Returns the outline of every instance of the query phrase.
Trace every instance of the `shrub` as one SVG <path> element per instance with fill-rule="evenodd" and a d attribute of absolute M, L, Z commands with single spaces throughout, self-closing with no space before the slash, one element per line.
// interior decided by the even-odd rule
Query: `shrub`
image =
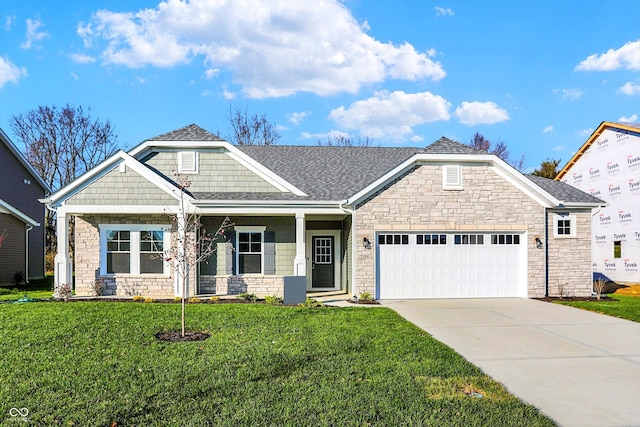
<path fill-rule="evenodd" d="M 0 288 L 0 295 L 5 295 L 15 293 L 17 293 L 17 290 L 13 289 L 5 288 Z"/>
<path fill-rule="evenodd" d="M 69 282 L 65 284 L 60 284 L 54 285 L 54 298 L 58 300 L 64 300 L 65 302 L 69 300 L 72 295 L 72 286 Z"/>
<path fill-rule="evenodd" d="M 106 290 L 107 287 L 105 282 L 104 279 L 96 279 L 93 283 L 92 281 L 91 287 L 96 297 L 97 296 L 102 296 Z"/>
<path fill-rule="evenodd" d="M 362 301 L 373 301 L 373 297 L 372 297 L 371 293 L 367 292 L 361 292 L 359 298 Z"/>
<path fill-rule="evenodd" d="M 322 303 L 312 298 L 307 297 L 305 303 L 298 304 L 300 305 L 298 306 L 309 308 L 316 308 L 321 307 L 324 305 Z"/>
<path fill-rule="evenodd" d="M 154 301 L 155 300 L 151 297 L 146 297 L 145 299 L 144 297 L 144 302 L 147 303 L 153 303 Z"/>
<path fill-rule="evenodd" d="M 257 300 L 257 296 L 254 294 L 250 294 L 245 292 L 238 295 L 239 298 L 246 302 L 256 302 Z"/>
<path fill-rule="evenodd" d="M 23 285 L 21 284 L 25 283 L 25 276 L 23 272 L 21 271 L 17 271 L 19 272 L 15 272 L 12 277 L 12 284 L 17 285 L 15 286 Z"/>
<path fill-rule="evenodd" d="M 189 303 L 194 304 L 199 303 L 201 302 L 199 298 L 195 297 L 191 297 L 186 301 Z"/>
<path fill-rule="evenodd" d="M 606 281 L 601 278 L 593 282 L 593 289 L 596 294 L 596 297 L 599 302 L 601 300 L 601 296 L 606 287 L 607 283 Z"/>
<path fill-rule="evenodd" d="M 174 302 L 181 302 L 182 300 L 183 299 L 179 296 L 176 296 L 173 298 Z"/>
<path fill-rule="evenodd" d="M 267 295 L 269 296 L 265 296 L 265 302 L 268 304 L 275 305 L 282 304 L 283 302 L 283 298 L 273 295 Z"/>
<path fill-rule="evenodd" d="M 133 301 L 136 302 L 142 302 L 146 299 L 142 296 L 140 295 L 136 295 L 133 297 Z"/>
<path fill-rule="evenodd" d="M 220 297 L 218 296 L 213 296 L 208 299 L 212 302 L 218 302 L 220 301 Z"/>

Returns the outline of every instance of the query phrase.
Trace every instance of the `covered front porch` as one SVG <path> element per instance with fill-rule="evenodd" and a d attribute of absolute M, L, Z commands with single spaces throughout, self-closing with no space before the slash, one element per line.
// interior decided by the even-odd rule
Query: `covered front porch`
<path fill-rule="evenodd" d="M 352 225 L 351 216 L 347 214 L 308 214 L 299 212 L 294 214 L 270 214 L 262 215 L 248 214 L 228 215 L 235 226 L 225 232 L 226 242 L 218 243 L 216 252 L 198 266 L 195 293 L 201 295 L 233 295 L 248 293 L 261 297 L 272 295 L 282 296 L 284 292 L 284 276 L 305 276 L 307 293 L 326 292 L 350 292 L 352 287 Z M 224 220 L 223 216 L 203 215 L 201 221 L 206 230 L 215 230 Z"/>

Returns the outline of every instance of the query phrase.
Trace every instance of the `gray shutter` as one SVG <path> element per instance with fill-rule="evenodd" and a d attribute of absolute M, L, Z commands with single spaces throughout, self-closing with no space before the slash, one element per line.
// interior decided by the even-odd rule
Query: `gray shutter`
<path fill-rule="evenodd" d="M 231 270 L 229 274 L 233 275 L 237 274 L 236 259 L 237 243 L 237 232 L 232 229 L 224 234 L 228 237 L 228 241 L 231 246 L 230 252 L 229 250 L 231 261 Z M 227 265 L 229 265 L 229 261 L 227 259 Z"/>
<path fill-rule="evenodd" d="M 272 275 L 276 274 L 275 243 L 275 231 L 264 231 L 264 246 L 263 250 L 264 254 L 264 275 Z"/>

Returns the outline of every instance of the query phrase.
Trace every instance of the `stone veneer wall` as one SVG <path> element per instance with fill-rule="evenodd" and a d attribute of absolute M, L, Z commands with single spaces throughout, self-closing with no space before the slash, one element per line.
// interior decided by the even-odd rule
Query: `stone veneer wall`
<path fill-rule="evenodd" d="M 528 270 L 528 297 L 543 297 L 545 292 L 545 251 L 536 248 L 534 237 L 545 237 L 545 208 L 508 182 L 487 164 L 462 164 L 463 190 L 443 190 L 442 185 L 442 164 L 430 164 L 415 167 L 357 206 L 355 217 L 357 242 L 368 236 L 373 244 L 371 249 L 365 249 L 363 245 L 356 245 L 356 280 L 354 293 L 369 292 L 375 295 L 375 233 L 381 231 L 442 231 L 465 230 L 494 231 L 515 231 L 526 232 L 524 237 L 527 248 Z"/>
<path fill-rule="evenodd" d="M 169 276 L 161 275 L 151 275 L 147 274 L 138 276 L 126 275 L 100 276 L 100 249 L 99 245 L 100 239 L 99 224 L 166 224 L 170 221 L 162 215 L 147 215 L 142 217 L 135 215 L 84 215 L 75 217 L 75 287 L 76 295 L 83 296 L 93 296 L 92 284 L 98 278 L 104 279 L 107 285 L 106 295 L 113 295 L 128 296 L 139 295 L 153 297 L 172 298 L 174 294 L 174 277 L 172 270 Z M 191 279 L 191 283 L 195 283 L 195 274 Z"/>
<path fill-rule="evenodd" d="M 564 296 L 591 296 L 593 281 L 592 273 L 591 228 L 591 209 L 571 212 L 576 218 L 576 237 L 553 237 L 554 231 L 554 216 L 552 211 L 547 212 L 548 242 L 549 296 L 559 296 L 559 283 L 563 288 Z"/>
<path fill-rule="evenodd" d="M 272 295 L 284 297 L 284 276 L 246 276 L 220 275 L 218 276 L 200 276 L 200 293 L 211 293 L 221 295 L 237 295 L 241 293 L 249 293 L 261 298 Z"/>

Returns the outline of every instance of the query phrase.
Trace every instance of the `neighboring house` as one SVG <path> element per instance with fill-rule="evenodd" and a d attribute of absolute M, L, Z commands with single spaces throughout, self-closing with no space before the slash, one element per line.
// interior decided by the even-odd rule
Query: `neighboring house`
<path fill-rule="evenodd" d="M 15 273 L 22 273 L 27 280 L 43 278 L 45 274 L 45 210 L 43 206 L 38 200 L 50 193 L 50 189 L 5 133 L 0 128 L 0 232 L 5 234 L 0 250 L 0 284 L 11 284 Z"/>
<path fill-rule="evenodd" d="M 174 182 L 176 168 L 193 182 L 186 197 L 208 230 L 215 230 L 227 214 L 236 226 L 227 233 L 232 243 L 219 243 L 217 253 L 198 268 L 194 293 L 283 295 L 283 276 L 306 276 L 308 291 L 343 291 L 351 294 L 370 293 L 376 298 L 538 297 L 556 293 L 558 283 L 570 294 L 591 295 L 591 210 L 604 202 L 561 182 L 524 175 L 494 155 L 442 138 L 426 148 L 293 146 L 234 146 L 197 126 L 191 125 L 147 140 L 127 153 L 120 151 L 44 201 L 58 214 L 58 242 L 66 241 L 68 219 L 75 216 L 75 288 L 78 295 L 91 294 L 91 285 L 97 278 L 106 279 L 109 294 L 171 297 L 182 293 L 171 264 L 159 261 L 149 240 L 168 248 L 175 239 L 166 211 L 177 209 L 180 191 Z M 71 261 L 61 244 L 56 259 L 56 284 L 71 283 Z"/>
<path fill-rule="evenodd" d="M 556 179 L 608 202 L 608 206 L 603 208 L 594 214 L 592 223 L 593 241 L 593 270 L 595 278 L 603 276 L 617 282 L 640 283 L 640 130 L 638 126 L 608 122 L 602 122 L 559 173 Z"/>

